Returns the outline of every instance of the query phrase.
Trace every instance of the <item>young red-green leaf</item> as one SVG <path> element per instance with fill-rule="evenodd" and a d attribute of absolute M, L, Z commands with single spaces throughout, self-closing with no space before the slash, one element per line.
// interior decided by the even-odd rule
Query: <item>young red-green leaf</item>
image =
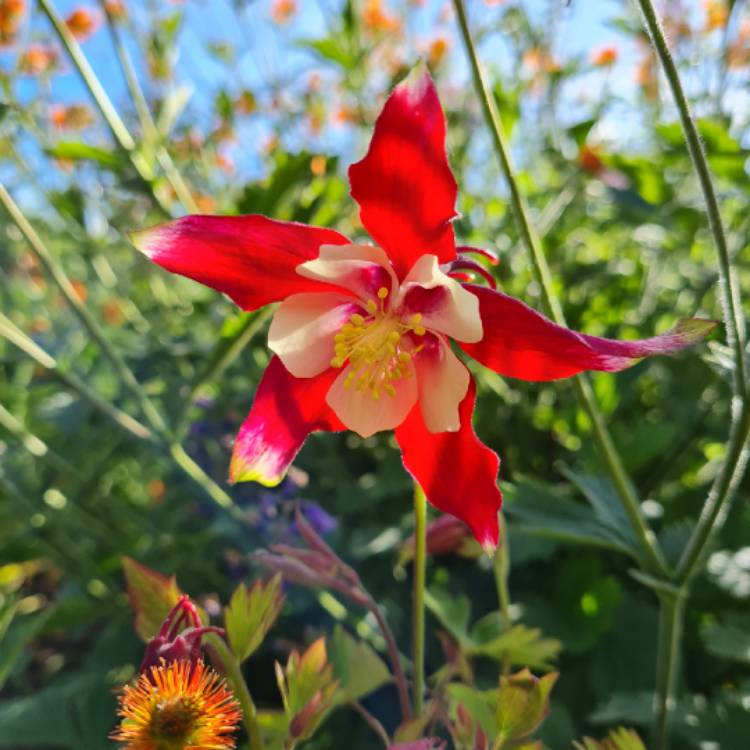
<path fill-rule="evenodd" d="M 562 643 L 557 639 L 543 637 L 541 630 L 534 628 L 528 628 L 521 623 L 501 633 L 498 615 L 493 613 L 475 624 L 471 634 L 475 641 L 474 645 L 470 645 L 464 649 L 467 656 L 486 656 L 500 661 L 506 658 L 513 664 L 544 670 L 551 668 L 551 662 L 556 658 L 562 647 Z"/>
<path fill-rule="evenodd" d="M 558 673 L 550 673 L 541 678 L 536 678 L 527 668 L 515 674 L 501 677 L 495 712 L 499 737 L 506 741 L 521 739 L 529 736 L 543 721 L 549 710 L 549 694 L 558 677 Z"/>
<path fill-rule="evenodd" d="M 607 737 L 600 741 L 596 741 L 588 737 L 584 738 L 582 743 L 575 742 L 573 743 L 576 750 L 645 750 L 645 747 L 638 735 L 634 730 L 621 727 L 610 732 Z"/>
<path fill-rule="evenodd" d="M 333 667 L 328 661 L 324 637 L 320 638 L 308 647 L 302 657 L 296 650 L 290 654 L 285 669 L 277 662 L 275 666 L 278 684 L 288 722 L 287 748 L 292 748 L 295 744 L 312 736 L 334 704 L 339 682 L 334 678 Z"/>
<path fill-rule="evenodd" d="M 278 574 L 268 582 L 257 580 L 249 590 L 243 582 L 237 587 L 224 611 L 225 628 L 232 651 L 240 661 L 246 660 L 260 646 L 269 630 L 278 618 L 284 599 L 281 589 L 281 576 Z"/>
<path fill-rule="evenodd" d="M 436 702 L 427 702 L 421 714 L 405 722 L 398 726 L 393 736 L 393 741 L 400 744 L 404 744 L 418 740 L 435 717 L 439 707 Z"/>
<path fill-rule="evenodd" d="M 381 658 L 367 643 L 355 639 L 339 624 L 328 641 L 329 652 L 335 675 L 340 682 L 340 689 L 337 693 L 336 703 L 344 703 L 356 701 L 380 687 L 391 679 L 390 672 Z"/>
<path fill-rule="evenodd" d="M 165 618 L 176 604 L 181 592 L 174 576 L 168 577 L 141 564 L 129 557 L 125 556 L 121 558 L 130 604 L 135 616 L 134 629 L 141 639 L 147 642 L 156 635 Z"/>

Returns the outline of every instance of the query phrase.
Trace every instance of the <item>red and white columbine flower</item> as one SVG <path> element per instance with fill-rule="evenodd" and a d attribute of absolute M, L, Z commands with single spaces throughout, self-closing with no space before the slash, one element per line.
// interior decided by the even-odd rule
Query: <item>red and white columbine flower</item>
<path fill-rule="evenodd" d="M 464 520 L 484 547 L 496 545 L 501 494 L 497 485 L 499 459 L 474 433 L 471 422 L 475 399 L 474 381 L 450 345 L 453 339 L 464 352 L 501 375 L 533 381 L 550 381 L 586 370 L 617 371 L 645 356 L 676 351 L 701 339 L 714 324 L 706 320 L 687 319 L 665 334 L 641 341 L 617 341 L 577 333 L 557 325 L 519 301 L 488 287 L 466 282 L 466 271 L 474 271 L 491 281 L 491 276 L 467 254 L 487 252 L 456 246 L 453 228 L 457 188 L 445 152 L 445 119 L 434 84 L 427 73 L 417 72 L 393 91 L 377 121 L 368 154 L 349 169 L 351 195 L 359 205 L 361 221 L 377 245 L 354 243 L 336 231 L 258 216 L 188 216 L 132 235 L 135 245 L 156 264 L 225 293 L 246 311 L 280 301 L 269 330 L 269 347 L 274 352 L 235 445 L 230 468 L 230 481 L 255 480 L 270 486 L 279 482 L 310 432 L 352 430 L 364 437 L 393 428 L 406 466 L 433 505 Z"/>

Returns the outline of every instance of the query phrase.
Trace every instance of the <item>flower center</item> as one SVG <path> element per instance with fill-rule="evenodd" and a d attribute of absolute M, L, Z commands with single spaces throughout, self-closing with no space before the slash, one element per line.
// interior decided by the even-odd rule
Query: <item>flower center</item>
<path fill-rule="evenodd" d="M 151 736 L 159 750 L 170 750 L 184 747 L 195 729 L 196 721 L 201 713 L 194 700 L 181 696 L 160 702 L 154 709 L 149 728 Z"/>
<path fill-rule="evenodd" d="M 393 383 L 413 376 L 412 358 L 421 347 L 414 347 L 408 333 L 423 336 L 426 332 L 421 323 L 421 313 L 415 313 L 404 319 L 385 308 L 385 301 L 389 294 L 387 287 L 381 287 L 377 293 L 378 300 L 370 299 L 367 303 L 367 315 L 353 313 L 334 338 L 335 354 L 330 364 L 335 368 L 342 368 L 347 361 L 351 364 L 351 370 L 344 380 L 344 387 L 370 393 L 374 400 L 378 400 L 383 392 L 392 397 L 396 392 Z"/>

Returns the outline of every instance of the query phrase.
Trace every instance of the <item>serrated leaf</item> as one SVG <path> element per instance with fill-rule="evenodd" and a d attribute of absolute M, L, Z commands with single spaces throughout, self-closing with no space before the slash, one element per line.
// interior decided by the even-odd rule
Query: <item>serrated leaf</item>
<path fill-rule="evenodd" d="M 343 703 L 357 701 L 377 689 L 391 680 L 391 675 L 386 665 L 371 646 L 352 637 L 341 625 L 337 625 L 328 643 L 329 658 L 333 665 L 334 673 L 340 683 L 340 688 L 337 694 L 337 703 Z"/>
<path fill-rule="evenodd" d="M 638 735 L 634 730 L 620 727 L 608 733 L 607 737 L 600 741 L 596 741 L 586 736 L 581 743 L 575 742 L 573 743 L 575 750 L 645 750 L 645 746 Z"/>
<path fill-rule="evenodd" d="M 468 635 L 468 628 L 470 616 L 470 602 L 467 596 L 462 594 L 454 596 L 444 589 L 434 586 L 425 591 L 425 605 L 448 631 L 463 645 L 471 642 Z"/>
<path fill-rule="evenodd" d="M 526 738 L 536 730 L 549 712 L 549 695 L 559 675 L 552 672 L 540 678 L 536 678 L 527 668 L 515 674 L 501 677 L 495 710 L 498 735 L 507 741 Z"/>
<path fill-rule="evenodd" d="M 619 551 L 637 559 L 637 552 L 623 540 L 622 536 L 600 520 L 590 507 L 572 500 L 563 493 L 540 483 L 525 480 L 521 483 L 511 484 L 502 484 L 507 503 L 503 507 L 513 520 L 513 527 L 515 531 L 576 544 L 582 544 Z"/>
<path fill-rule="evenodd" d="M 181 593 L 174 576 L 168 577 L 141 564 L 129 557 L 122 557 L 122 563 L 131 607 L 135 615 L 134 629 L 142 640 L 148 641 L 156 635 L 165 618 L 176 603 Z"/>
<path fill-rule="evenodd" d="M 505 658 L 509 659 L 511 664 L 544 670 L 552 668 L 552 663 L 562 648 L 562 642 L 556 639 L 543 637 L 541 630 L 534 628 L 529 628 L 521 624 L 516 625 L 504 632 L 500 632 L 499 626 L 495 636 L 487 638 L 488 629 L 483 627 L 480 620 L 472 631 L 472 635 L 481 633 L 485 640 L 475 641 L 475 645 L 465 647 L 465 653 L 470 656 L 485 656 L 501 661 Z M 492 617 L 496 613 L 491 613 L 488 617 Z"/>
<path fill-rule="evenodd" d="M 281 591 L 281 575 L 277 574 L 267 584 L 258 579 L 249 590 L 243 582 L 236 588 L 224 613 L 225 628 L 232 651 L 242 663 L 260 646 L 269 630 L 277 619 L 283 604 L 283 595 Z"/>

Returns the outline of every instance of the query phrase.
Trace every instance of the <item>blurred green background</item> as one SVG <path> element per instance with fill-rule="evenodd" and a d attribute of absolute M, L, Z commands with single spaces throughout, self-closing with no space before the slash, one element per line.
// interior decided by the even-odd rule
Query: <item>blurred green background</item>
<path fill-rule="evenodd" d="M 57 31 L 40 5 L 0 0 L 0 180 L 38 234 L 57 272 L 66 276 L 79 312 L 64 297 L 16 219 L 0 209 L 0 652 L 0 748 L 106 748 L 114 720 L 113 688 L 131 676 L 142 655 L 125 598 L 120 558 L 126 554 L 177 579 L 210 612 L 237 584 L 259 574 L 247 555 L 271 542 L 296 539 L 292 510 L 298 500 L 307 518 L 362 575 L 404 645 L 409 643 L 409 571 L 397 565 L 399 548 L 411 531 L 410 485 L 391 436 L 320 435 L 311 437 L 279 489 L 225 484 L 230 448 L 267 360 L 264 313 L 244 314 L 217 293 L 154 268 L 129 245 L 123 233 L 185 212 L 260 213 L 363 235 L 344 169 L 363 153 L 375 118 L 392 85 L 421 57 L 430 65 L 447 112 L 449 160 L 459 183 L 458 241 L 496 251 L 499 288 L 541 308 L 539 288 L 509 212 L 506 193 L 468 76 L 450 5 L 429 0 L 316 0 L 59 3 L 56 10 L 72 33 Z M 501 112 L 571 328 L 622 339 L 654 335 L 684 316 L 720 317 L 715 256 L 681 131 L 634 10 L 623 2 L 468 2 Z M 632 543 L 570 384 L 523 384 L 480 370 L 476 431 L 501 456 L 511 555 L 512 617 L 561 642 L 552 712 L 541 736 L 551 749 L 624 722 L 642 728 L 649 720 L 656 648 L 656 598 L 630 576 Z M 648 360 L 618 375 L 595 374 L 593 387 L 624 462 L 644 499 L 643 507 L 672 561 L 680 555 L 723 455 L 729 418 L 730 360 L 719 329 L 708 343 L 674 357 Z M 686 619 L 682 687 L 674 728 L 678 748 L 743 750 L 750 730 L 750 515 L 747 480 L 694 592 Z M 700 122 L 743 292 L 750 292 L 748 260 L 750 14 L 744 2 L 665 2 L 672 45 Z M 259 705 L 278 706 L 272 661 L 341 621 L 362 636 L 373 627 L 355 608 L 342 611 L 319 593 L 291 586 L 281 620 L 246 672 Z M 445 555 L 429 562 L 428 582 L 439 601 L 471 606 L 472 620 L 498 608 L 489 561 Z M 355 713 L 335 713 L 309 748 L 379 747 Z M 173 441 L 143 439 L 105 414 L 91 397 L 155 427 L 141 411 L 146 397 L 175 432 Z M 63 41 L 72 37 L 108 95 L 115 113 L 101 113 Z M 386 686 L 366 702 L 390 730 L 399 721 L 395 693 Z M 443 611 L 429 615 L 428 674 L 444 660 L 435 630 L 452 628 Z M 492 686 L 498 664 L 481 658 L 475 665 L 478 684 Z M 132 370 L 141 390 L 125 386 L 117 362 Z M 103 342 L 81 320 L 89 316 Z M 221 506 L 229 497 L 240 517 Z"/>

